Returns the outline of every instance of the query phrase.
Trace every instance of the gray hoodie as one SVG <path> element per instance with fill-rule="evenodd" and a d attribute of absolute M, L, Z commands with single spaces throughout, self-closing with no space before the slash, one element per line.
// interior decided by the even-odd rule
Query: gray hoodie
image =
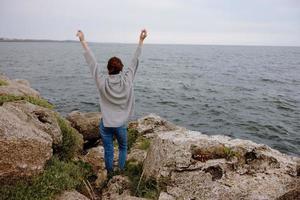
<path fill-rule="evenodd" d="M 90 68 L 93 77 L 100 95 L 99 96 L 100 106 L 102 114 L 103 123 L 105 127 L 119 127 L 125 124 L 134 111 L 134 97 L 133 82 L 139 62 L 138 59 L 141 53 L 141 45 L 138 46 L 132 59 L 131 63 L 128 68 L 125 72 L 121 71 L 119 74 L 113 75 L 104 74 L 99 72 L 99 65 L 96 60 L 92 51 L 88 49 L 84 52 L 84 56 Z"/>

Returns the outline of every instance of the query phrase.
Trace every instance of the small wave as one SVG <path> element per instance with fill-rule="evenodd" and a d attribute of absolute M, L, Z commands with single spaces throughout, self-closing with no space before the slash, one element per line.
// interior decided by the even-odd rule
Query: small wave
<path fill-rule="evenodd" d="M 218 116 L 222 114 L 224 112 L 214 109 L 210 109 L 208 112 L 212 114 L 214 116 Z"/>
<path fill-rule="evenodd" d="M 81 101 L 80 103 L 87 105 L 91 105 L 95 106 L 99 104 L 92 102 Z"/>
<path fill-rule="evenodd" d="M 233 91 L 249 91 L 249 92 L 257 90 L 254 88 L 248 88 L 241 86 L 237 86 L 233 88 Z"/>
<path fill-rule="evenodd" d="M 289 111 L 293 111 L 298 107 L 292 104 L 293 103 L 295 103 L 291 101 L 293 100 L 282 99 L 278 99 L 276 98 L 275 100 L 271 101 L 274 105 L 275 104 L 277 109 Z M 288 100 L 289 102 L 287 102 Z M 289 103 L 290 101 L 291 103 Z"/>
<path fill-rule="evenodd" d="M 176 102 L 172 101 L 158 101 L 157 103 L 159 104 L 173 106 L 173 107 L 177 107 L 178 106 Z"/>
<path fill-rule="evenodd" d="M 216 123 L 223 122 L 221 123 L 225 122 L 225 120 L 220 118 L 218 118 L 211 121 L 216 122 L 218 122 Z"/>
<path fill-rule="evenodd" d="M 265 82 L 274 83 L 278 83 L 283 84 L 285 83 L 281 81 L 268 78 L 260 78 L 260 81 Z"/>
<path fill-rule="evenodd" d="M 218 93 L 218 91 L 214 89 L 210 88 L 209 88 L 206 90 L 210 93 Z"/>
<path fill-rule="evenodd" d="M 149 58 L 150 61 L 164 61 L 164 59 L 154 58 Z"/>
<path fill-rule="evenodd" d="M 291 111 L 295 111 L 293 109 L 288 107 L 285 105 L 277 105 L 277 108 L 282 110 Z"/>
<path fill-rule="evenodd" d="M 183 89 L 186 89 L 187 90 L 191 88 L 192 86 L 189 84 L 181 82 L 178 83 L 181 84 Z"/>
<path fill-rule="evenodd" d="M 185 65 L 185 68 L 199 68 L 199 66 L 197 65 Z"/>
<path fill-rule="evenodd" d="M 289 135 L 287 130 L 280 126 L 266 125 L 264 127 L 270 130 L 271 131 L 272 131 L 276 133 L 287 135 Z"/>

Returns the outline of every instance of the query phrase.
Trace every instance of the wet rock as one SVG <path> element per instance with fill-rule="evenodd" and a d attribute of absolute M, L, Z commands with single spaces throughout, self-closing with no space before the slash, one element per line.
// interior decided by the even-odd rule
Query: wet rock
<path fill-rule="evenodd" d="M 12 102 L 4 103 L 0 108 L 0 179 L 4 179 L 8 177 L 11 180 L 15 178 L 28 177 L 40 173 L 43 169 L 46 162 L 52 155 L 52 144 L 61 142 L 62 138 L 59 126 L 57 124 L 54 112 L 48 109 L 37 106 L 24 101 L 20 101 L 18 102 Z"/>
<path fill-rule="evenodd" d="M 101 117 L 101 113 L 97 112 L 82 113 L 78 111 L 73 111 L 67 115 L 66 119 L 70 121 L 72 127 L 76 129 L 79 133 L 83 135 L 84 140 L 95 140 L 100 139 L 99 128 L 99 124 Z"/>
<path fill-rule="evenodd" d="M 55 200 L 89 200 L 89 198 L 88 198 L 82 194 L 74 190 L 70 191 L 65 191 L 61 194 L 56 197 Z"/>
<path fill-rule="evenodd" d="M 14 80 L 10 80 L 9 78 L 5 76 L 0 74 L 0 80 L 6 81 L 7 85 L 4 85 L 0 86 L 0 95 L 9 95 L 22 96 L 26 95 L 27 96 L 40 97 L 40 96 L 39 92 L 31 88 L 29 82 L 26 80 L 18 79 Z"/>
<path fill-rule="evenodd" d="M 143 167 L 145 177 L 154 178 L 159 182 L 163 182 L 166 186 L 164 189 L 166 193 L 161 196 L 169 196 L 175 199 L 258 199 L 274 199 L 286 193 L 292 188 L 290 184 L 297 180 L 297 162 L 300 158 L 290 157 L 272 149 L 265 145 L 257 144 L 248 140 L 232 139 L 228 137 L 219 135 L 211 136 L 204 135 L 199 132 L 177 129 L 178 130 L 165 132 L 158 132 L 151 145 Z"/>

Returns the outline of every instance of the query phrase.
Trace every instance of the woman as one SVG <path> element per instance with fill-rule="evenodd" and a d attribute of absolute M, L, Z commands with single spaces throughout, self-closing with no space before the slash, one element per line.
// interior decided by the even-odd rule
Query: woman
<path fill-rule="evenodd" d="M 85 40 L 83 32 L 79 30 L 77 34 L 84 50 L 84 56 L 88 64 L 100 95 L 99 100 L 102 114 L 102 118 L 99 125 L 101 138 L 102 138 L 105 152 L 105 165 L 109 176 L 111 176 L 113 172 L 114 149 L 113 142 L 114 135 L 116 136 L 119 147 L 119 158 L 118 162 L 120 170 L 124 171 L 127 153 L 127 122 L 130 116 L 133 114 L 134 104 L 133 81 L 138 67 L 139 61 L 138 59 L 140 55 L 144 39 L 147 37 L 147 32 L 145 29 L 140 32 L 139 42 L 131 63 L 126 71 L 124 73 L 122 61 L 119 58 L 115 57 L 110 58 L 107 65 L 108 76 L 98 73 L 100 67 Z"/>

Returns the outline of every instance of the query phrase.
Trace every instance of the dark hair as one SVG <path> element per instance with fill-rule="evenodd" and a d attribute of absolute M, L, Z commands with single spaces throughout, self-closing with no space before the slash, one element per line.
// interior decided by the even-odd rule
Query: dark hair
<path fill-rule="evenodd" d="M 123 68 L 123 64 L 121 60 L 122 59 L 120 59 L 116 57 L 113 57 L 109 59 L 107 66 L 108 71 L 109 75 L 119 74 L 120 70 L 121 72 Z"/>

